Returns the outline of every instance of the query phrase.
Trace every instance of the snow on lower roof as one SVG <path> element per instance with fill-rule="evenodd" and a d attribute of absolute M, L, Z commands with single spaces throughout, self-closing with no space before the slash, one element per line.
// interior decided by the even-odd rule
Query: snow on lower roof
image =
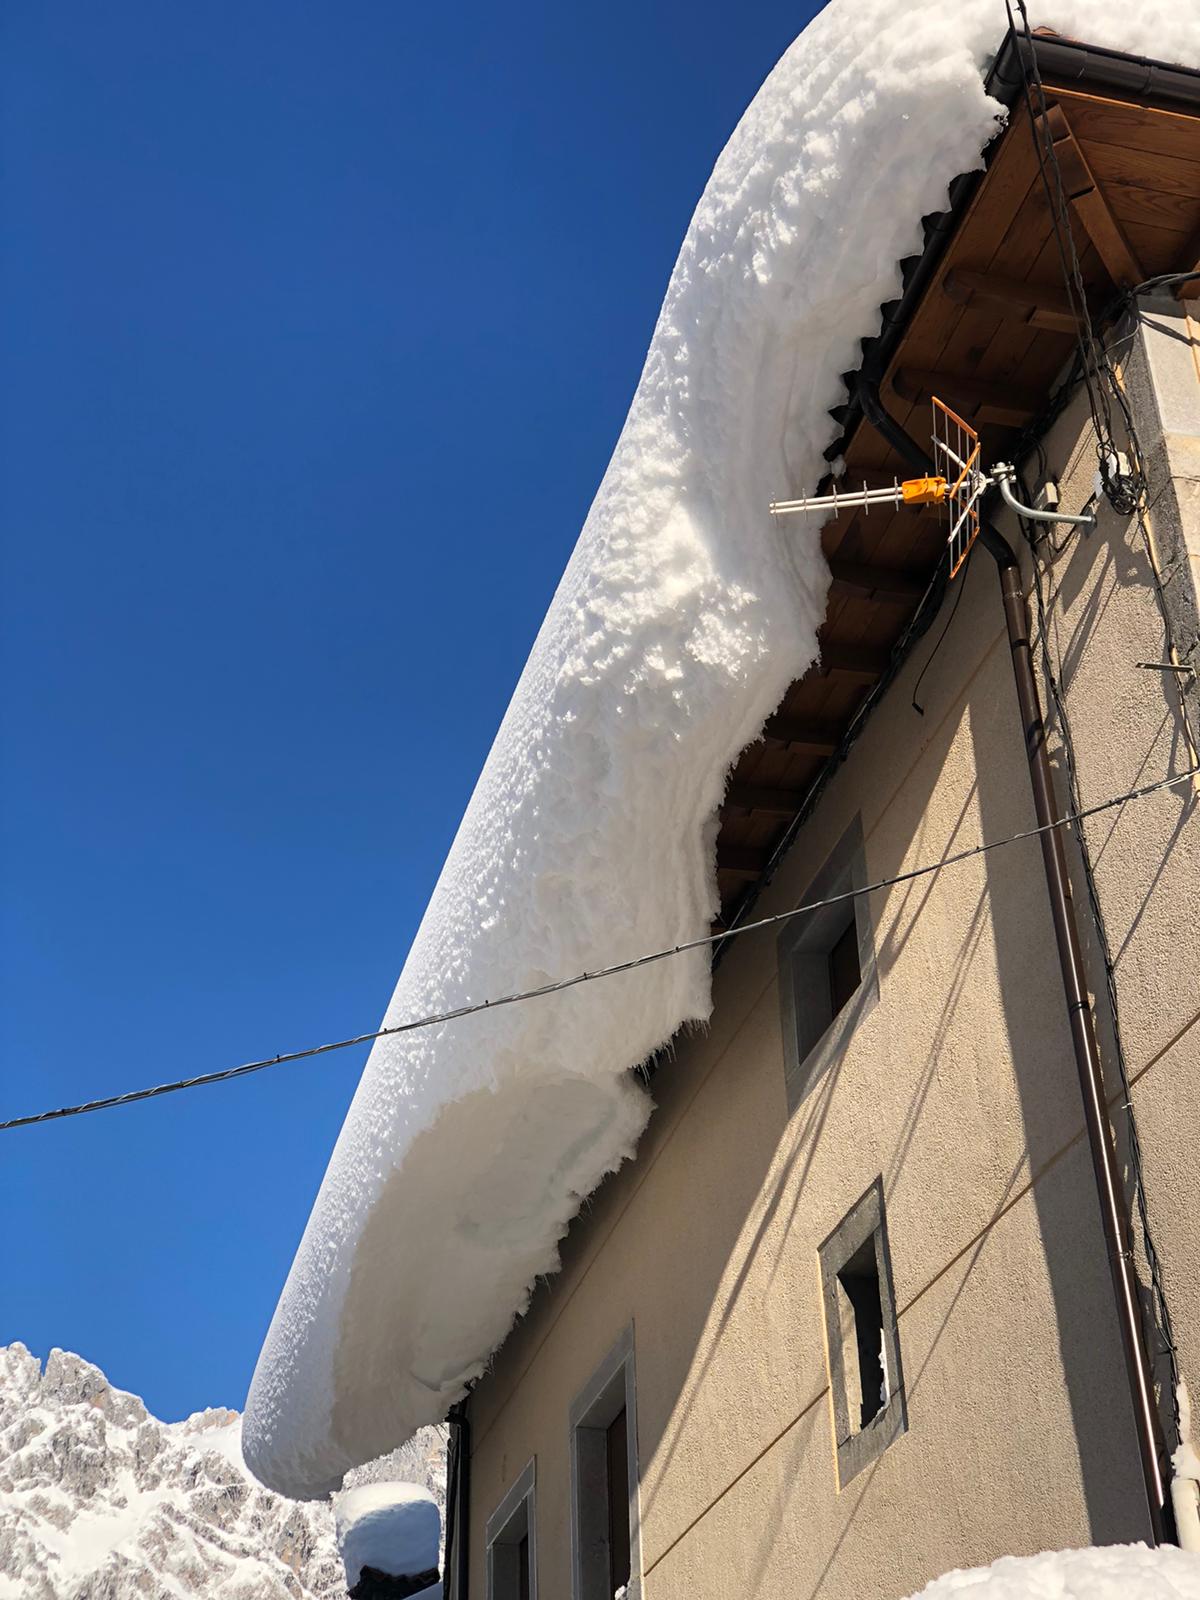
<path fill-rule="evenodd" d="M 392 1576 L 416 1578 L 431 1571 L 436 1572 L 440 1564 L 441 1518 L 437 1503 L 423 1486 L 405 1482 L 378 1482 L 341 1491 L 333 1497 L 337 1542 L 345 1570 L 347 1588 L 353 1590 L 360 1580 L 364 1566 Z"/>
<path fill-rule="evenodd" d="M 1167 1546 L 1152 1550 L 1143 1545 L 1123 1545 L 1044 1553 L 1033 1557 L 1002 1557 L 989 1567 L 954 1571 L 933 1581 L 909 1600 L 1042 1600 L 1200 1600 L 1200 1555 Z"/>
<path fill-rule="evenodd" d="M 880 304 L 900 293 L 899 260 L 921 248 L 921 214 L 944 209 L 949 180 L 978 164 L 1000 108 L 986 96 L 981 73 L 1004 34 L 1000 0 L 833 0 L 796 41 L 764 84 L 719 159 L 683 242 L 625 428 L 506 714 L 386 1013 L 388 1024 L 537 984 L 704 933 L 717 906 L 714 849 L 717 811 L 729 767 L 815 656 L 828 579 L 815 522 L 772 526 L 767 501 L 814 486 L 835 429 L 826 411 L 845 400 L 839 374 L 859 365 L 859 340 L 878 331 Z M 628 1070 L 711 1008 L 707 955 L 698 952 L 560 995 L 375 1044 L 337 1145 L 254 1373 L 242 1435 L 247 1463 L 266 1484 L 299 1499 L 327 1494 L 352 1466 L 391 1449 L 458 1399 L 525 1306 L 534 1278 L 557 1269 L 559 1240 L 584 1197 L 634 1150 L 652 1103 Z M 1152 55 L 1200 57 L 1200 24 L 1170 1 L 1050 0 L 1031 20 L 1087 41 Z"/>

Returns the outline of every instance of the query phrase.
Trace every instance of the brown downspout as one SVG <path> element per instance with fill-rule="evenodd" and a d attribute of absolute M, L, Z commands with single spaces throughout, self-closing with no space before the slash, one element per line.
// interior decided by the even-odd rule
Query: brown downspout
<path fill-rule="evenodd" d="M 1167 1458 L 1155 1401 L 1128 1225 L 1121 1202 L 1122 1189 L 1114 1137 L 1109 1121 L 1099 1051 L 1062 838 L 1062 816 L 1055 794 L 1029 636 L 1029 617 L 1017 558 L 1007 541 L 984 519 L 980 540 L 996 560 L 1037 820 L 1045 874 L 1120 1331 L 1153 1540 L 1159 1545 L 1170 1537 L 1171 1515 L 1165 1492 L 1162 1462 Z M 869 357 L 857 384 L 864 414 L 897 451 L 923 473 L 932 470 L 928 457 L 883 407 Z"/>
<path fill-rule="evenodd" d="M 1159 1545 L 1168 1537 L 1166 1497 L 1161 1462 L 1165 1458 L 1141 1313 L 1128 1224 L 1121 1201 L 1122 1188 L 1114 1136 L 1108 1118 L 1100 1057 L 1063 842 L 1062 816 L 1057 803 L 1032 658 L 1028 612 L 1018 561 L 1009 543 L 986 521 L 980 539 L 996 560 L 1038 825 L 1044 828 L 1040 842 L 1104 1234 L 1113 1286 L 1153 1539 Z"/>
<path fill-rule="evenodd" d="M 453 1431 L 450 1444 L 451 1465 L 447 1511 L 444 1587 L 448 1600 L 468 1600 L 469 1572 L 471 1434 L 465 1398 L 450 1409 L 447 1419 Z"/>

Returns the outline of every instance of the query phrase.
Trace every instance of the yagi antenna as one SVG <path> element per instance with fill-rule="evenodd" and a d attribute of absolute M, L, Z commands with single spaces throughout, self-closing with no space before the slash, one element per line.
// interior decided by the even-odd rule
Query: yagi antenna
<path fill-rule="evenodd" d="M 990 474 L 981 468 L 981 447 L 978 432 L 936 397 L 932 399 L 931 440 L 935 472 L 931 475 L 893 482 L 892 486 L 845 491 L 770 503 L 773 516 L 822 511 L 835 516 L 846 509 L 901 508 L 940 505 L 946 512 L 951 565 L 949 577 L 955 577 L 979 534 L 979 506 L 985 491 L 997 485 L 1005 502 L 1021 516 L 1032 520 L 1094 527 L 1095 513 L 1087 512 L 1076 515 L 1039 510 L 1021 505 L 1012 495 L 1011 485 L 1016 469 L 1005 463 L 997 463 Z"/>

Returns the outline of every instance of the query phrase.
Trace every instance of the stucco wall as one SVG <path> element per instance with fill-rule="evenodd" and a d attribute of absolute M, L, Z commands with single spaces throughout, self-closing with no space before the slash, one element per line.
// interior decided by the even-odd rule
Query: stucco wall
<path fill-rule="evenodd" d="M 532 1455 L 537 1455 L 538 1589 L 543 1597 L 570 1595 L 568 1413 L 573 1398 L 628 1324 L 635 1326 L 643 1588 L 647 1597 L 904 1595 L 946 1567 L 1054 1546 L 1145 1537 L 1139 1469 L 1038 847 L 1028 840 L 872 897 L 880 998 L 831 1069 L 788 1119 L 774 936 L 742 938 L 718 970 L 711 1030 L 683 1042 L 653 1084 L 658 1107 L 635 1161 L 604 1186 L 566 1239 L 562 1274 L 541 1292 L 472 1398 L 472 1594 L 483 1600 L 483 1522 Z M 861 815 L 868 878 L 878 879 L 1034 823 L 994 565 L 978 550 L 951 631 L 922 684 L 923 718 L 909 704 L 941 623 L 926 637 L 823 798 L 758 911 L 794 905 L 855 814 Z M 1200 1222 L 1197 1217 L 1200 1074 L 1197 826 L 1184 791 L 1169 791 L 1087 825 L 1119 976 L 1122 1029 L 1142 1132 L 1151 1220 L 1170 1291 L 1181 1362 L 1200 1393 Z M 1157 657 L 1163 634 L 1139 529 L 1101 508 L 1101 527 L 1054 562 L 1053 652 L 1060 658 L 1086 803 L 1187 765 L 1175 686 L 1132 662 Z M 883 1176 L 909 1413 L 908 1433 L 838 1492 L 817 1261 L 820 1242 L 878 1174 Z M 1048 444 L 1069 507 L 1088 495 L 1095 464 L 1078 407 L 1062 418 Z"/>

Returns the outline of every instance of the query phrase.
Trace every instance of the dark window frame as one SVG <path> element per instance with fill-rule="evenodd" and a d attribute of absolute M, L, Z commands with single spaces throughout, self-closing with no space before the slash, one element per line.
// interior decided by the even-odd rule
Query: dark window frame
<path fill-rule="evenodd" d="M 870 896 L 860 895 L 794 919 L 784 925 L 776 941 L 788 1111 L 790 1117 L 840 1056 L 854 1031 L 879 1001 L 879 989 Z M 867 884 L 861 817 L 856 815 L 797 903 L 801 904 L 828 899 Z M 839 975 L 833 971 L 840 945 L 852 925 L 856 942 L 859 982 L 837 1006 Z"/>
<path fill-rule="evenodd" d="M 613 1528 L 619 1514 L 609 1495 L 613 1477 L 609 1457 L 613 1425 L 623 1413 L 625 1420 L 625 1479 L 626 1483 L 629 1575 L 625 1590 L 628 1600 L 640 1600 L 642 1585 L 640 1558 L 640 1503 L 637 1450 L 636 1387 L 632 1325 L 628 1327 L 572 1403 L 569 1414 L 571 1494 L 572 1600 L 611 1600 L 613 1563 L 621 1554 L 614 1551 Z"/>
<path fill-rule="evenodd" d="M 485 1584 L 486 1600 L 537 1600 L 536 1479 L 536 1456 L 529 1461 L 486 1522 L 485 1533 Z M 527 1583 L 523 1584 L 520 1566 L 522 1548 L 527 1553 Z"/>
<path fill-rule="evenodd" d="M 819 1255 L 839 1488 L 843 1487 L 878 1457 L 909 1428 L 882 1177 L 874 1181 L 819 1248 Z M 864 1341 L 856 1322 L 861 1306 L 854 1305 L 857 1347 L 847 1356 L 842 1297 L 847 1294 L 845 1275 L 853 1276 L 855 1263 L 862 1262 L 866 1253 L 872 1258 L 877 1289 L 882 1353 L 888 1396 L 865 1423 L 853 1413 L 863 1394 L 861 1363 Z M 852 1392 L 851 1374 L 858 1374 L 858 1394 Z M 870 1295 L 863 1293 L 863 1304 L 870 1303 Z"/>

